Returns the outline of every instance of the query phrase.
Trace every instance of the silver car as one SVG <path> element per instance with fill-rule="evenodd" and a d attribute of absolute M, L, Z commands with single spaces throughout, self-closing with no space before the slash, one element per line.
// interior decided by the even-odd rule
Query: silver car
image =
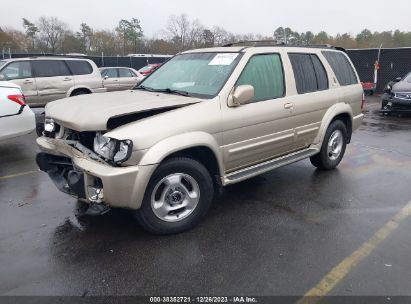
<path fill-rule="evenodd" d="M 51 101 L 73 96 L 107 91 L 103 86 L 103 80 L 99 70 L 93 61 L 86 59 L 55 57 L 33 57 L 31 58 L 24 58 L 0 60 L 0 80 L 7 80 L 20 86 L 25 96 L 27 103 L 31 106 L 43 106 Z"/>
<path fill-rule="evenodd" d="M 109 91 L 118 91 L 132 89 L 142 81 L 145 77 L 140 73 L 133 68 L 121 67 L 103 67 L 105 68 L 100 68 L 100 70 L 104 80 L 104 87 Z"/>

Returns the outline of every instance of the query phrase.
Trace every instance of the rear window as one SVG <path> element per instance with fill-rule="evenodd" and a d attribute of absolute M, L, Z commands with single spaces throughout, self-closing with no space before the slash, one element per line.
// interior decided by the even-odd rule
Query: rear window
<path fill-rule="evenodd" d="M 292 66 L 294 73 L 297 91 L 300 94 L 324 90 L 328 89 L 328 80 L 326 72 L 322 64 L 316 55 L 314 54 L 290 53 L 289 56 Z"/>
<path fill-rule="evenodd" d="M 93 70 L 92 67 L 89 62 L 82 60 L 67 60 L 66 62 L 70 69 L 73 75 L 84 75 L 91 74 Z"/>
<path fill-rule="evenodd" d="M 56 60 L 34 60 L 36 61 L 32 61 L 32 64 L 37 78 L 38 77 L 43 77 L 64 76 L 71 75 L 70 71 L 69 71 L 67 66 L 64 61 Z"/>
<path fill-rule="evenodd" d="M 322 51 L 322 53 L 330 65 L 336 76 L 338 81 L 341 86 L 349 85 L 358 83 L 358 80 L 352 66 L 345 55 L 343 53 L 330 51 Z"/>

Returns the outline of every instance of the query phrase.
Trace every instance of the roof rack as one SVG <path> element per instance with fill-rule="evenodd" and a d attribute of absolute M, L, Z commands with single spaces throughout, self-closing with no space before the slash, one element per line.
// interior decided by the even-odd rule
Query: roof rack
<path fill-rule="evenodd" d="M 245 40 L 243 41 L 233 42 L 222 46 L 225 47 L 239 46 L 250 47 L 272 46 L 281 47 L 297 47 L 318 48 L 324 48 L 340 50 L 341 51 L 346 52 L 345 48 L 333 46 L 329 44 L 318 44 L 296 45 L 290 45 L 283 43 L 278 43 L 278 41 L 272 40 Z"/>

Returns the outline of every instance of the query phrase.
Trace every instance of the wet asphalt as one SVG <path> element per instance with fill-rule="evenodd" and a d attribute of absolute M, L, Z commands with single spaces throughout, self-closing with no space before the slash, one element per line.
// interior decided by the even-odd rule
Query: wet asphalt
<path fill-rule="evenodd" d="M 34 160 L 36 151 L 35 133 L 0 143 L 0 295 L 301 295 L 314 286 L 336 265 L 354 252 L 411 200 L 411 117 L 380 116 L 378 98 L 367 99 L 364 124 L 355 133 L 339 169 L 329 172 L 318 171 L 305 160 L 226 188 L 215 200 L 208 214 L 199 226 L 189 232 L 170 236 L 153 236 L 142 230 L 127 210 L 114 210 L 101 217 L 76 217 L 76 200 L 58 191 L 46 175 L 38 171 Z M 354 267 L 331 291 L 330 295 L 411 295 L 411 218 L 406 218 L 375 250 Z"/>

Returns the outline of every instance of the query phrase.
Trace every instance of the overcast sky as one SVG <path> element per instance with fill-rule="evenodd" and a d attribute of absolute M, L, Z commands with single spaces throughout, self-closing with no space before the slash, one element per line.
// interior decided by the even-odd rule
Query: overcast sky
<path fill-rule="evenodd" d="M 21 17 L 34 21 L 43 15 L 57 17 L 69 24 L 72 30 L 77 30 L 80 23 L 85 22 L 94 28 L 103 29 L 111 29 L 115 27 L 120 19 L 130 19 L 134 17 L 140 19 L 145 35 L 150 37 L 158 33 L 166 24 L 169 16 L 184 13 L 188 14 L 191 19 L 198 19 L 206 26 L 211 27 L 215 25 L 221 26 L 231 32 L 240 34 L 253 33 L 259 33 L 265 35 L 272 35 L 273 30 L 280 26 L 288 26 L 299 32 L 310 30 L 316 33 L 323 30 L 333 35 L 346 32 L 356 34 L 366 27 L 372 31 L 395 30 L 411 31 L 411 21 L 410 17 L 411 1 L 392 2 L 373 0 L 345 0 L 341 1 L 323 0 L 298 1 L 294 0 L 277 1 L 263 0 L 203 0 L 101 0 L 97 1 L 83 0 L 70 0 L 66 1 L 50 0 L 15 0 L 4 2 L 0 14 L 0 27 L 10 27 L 21 29 Z"/>

